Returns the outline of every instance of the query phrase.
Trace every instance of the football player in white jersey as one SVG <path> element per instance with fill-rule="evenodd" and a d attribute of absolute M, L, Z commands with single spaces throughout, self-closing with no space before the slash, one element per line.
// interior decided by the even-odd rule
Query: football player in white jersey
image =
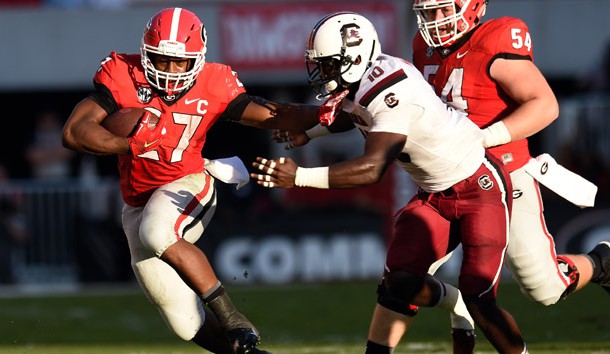
<path fill-rule="evenodd" d="M 365 137 L 364 151 L 360 157 L 326 166 L 310 168 L 299 167 L 292 159 L 283 157 L 272 159 L 259 157 L 252 165 L 260 171 L 250 175 L 259 185 L 270 188 L 280 187 L 347 188 L 378 183 L 390 165 L 395 162 L 407 171 L 419 187 L 419 193 L 399 212 L 388 251 L 383 277 L 378 290 L 377 302 L 385 308 L 405 313 L 412 305 L 430 307 L 449 307 L 455 304 L 459 291 L 428 274 L 429 267 L 461 243 L 464 253 L 458 285 L 468 310 L 491 344 L 500 353 L 527 353 L 525 342 L 513 317 L 496 303 L 497 291 L 507 246 L 512 189 L 509 177 L 499 160 L 485 152 L 482 131 L 464 115 L 446 106 L 415 67 L 402 59 L 383 54 L 374 26 L 364 17 L 351 11 L 328 14 L 316 24 L 309 37 L 306 54 L 309 71 L 309 81 L 322 96 L 330 96 L 320 111 L 321 123 L 336 132 L 355 126 Z M 370 341 L 367 345 L 367 353 L 382 353 L 386 348 Z M 326 127 L 318 126 L 307 132 L 313 135 L 329 133 Z M 339 108 L 352 114 L 348 117 L 335 115 Z"/>

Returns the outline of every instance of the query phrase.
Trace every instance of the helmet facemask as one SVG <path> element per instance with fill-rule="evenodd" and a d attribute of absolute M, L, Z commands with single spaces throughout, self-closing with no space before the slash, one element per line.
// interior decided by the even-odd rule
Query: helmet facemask
<path fill-rule="evenodd" d="M 344 81 L 342 77 L 351 67 L 354 63 L 349 56 L 345 57 L 340 55 L 327 57 L 311 58 L 311 60 L 308 55 L 306 61 L 308 72 L 308 84 L 312 87 L 318 98 L 327 96 L 339 89 L 345 89 L 351 84 Z"/>
<path fill-rule="evenodd" d="M 166 72 L 158 69 L 153 65 L 155 55 L 168 55 L 166 54 L 160 54 L 154 50 L 150 50 L 142 54 L 143 63 L 148 82 L 154 87 L 169 94 L 169 95 L 178 93 L 190 87 L 203 67 L 205 61 L 203 56 L 193 58 L 189 56 L 170 56 L 182 59 L 189 59 L 189 64 L 188 69 L 184 72 Z"/>
<path fill-rule="evenodd" d="M 456 40 L 476 26 L 485 12 L 486 8 L 487 0 L 415 0 L 413 8 L 416 14 L 419 30 L 422 36 L 428 45 L 434 47 L 447 47 L 453 44 Z M 437 20 L 436 13 L 438 10 L 451 13 Z"/>
<path fill-rule="evenodd" d="M 150 85 L 170 95 L 176 94 L 190 87 L 193 83 L 205 64 L 206 42 L 206 32 L 202 22 L 191 12 L 178 8 L 163 10 L 151 19 L 145 29 L 140 49 L 142 62 L 147 80 Z M 168 72 L 157 69 L 153 63 L 156 55 L 165 56 L 189 60 L 188 69 L 184 72 Z"/>

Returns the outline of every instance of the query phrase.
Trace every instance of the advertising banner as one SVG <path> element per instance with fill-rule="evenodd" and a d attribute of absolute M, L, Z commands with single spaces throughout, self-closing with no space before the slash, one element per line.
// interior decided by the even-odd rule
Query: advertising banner
<path fill-rule="evenodd" d="M 304 54 L 306 42 L 310 32 L 320 18 L 329 13 L 347 10 L 357 12 L 367 17 L 376 26 L 384 53 L 393 54 L 398 43 L 395 38 L 398 22 L 396 7 L 393 3 L 381 1 L 376 2 L 352 3 L 325 2 L 313 3 L 260 3 L 230 4 L 223 6 L 220 10 L 219 28 L 221 41 L 221 53 L 223 61 L 241 72 L 249 70 L 280 70 L 293 69 L 304 70 Z"/>

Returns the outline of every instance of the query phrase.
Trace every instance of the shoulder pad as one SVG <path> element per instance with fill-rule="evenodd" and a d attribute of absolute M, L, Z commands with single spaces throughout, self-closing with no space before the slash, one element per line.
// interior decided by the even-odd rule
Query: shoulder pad
<path fill-rule="evenodd" d="M 204 81 L 205 89 L 211 94 L 228 102 L 230 101 L 240 94 L 246 91 L 243 85 L 239 79 L 237 73 L 233 71 L 231 67 L 223 64 L 206 62 L 197 80 L 200 81 L 200 80 Z"/>
<path fill-rule="evenodd" d="M 469 41 L 472 49 L 487 53 L 492 55 L 503 54 L 513 54 L 533 58 L 532 54 L 533 50 L 532 42 L 527 25 L 520 19 L 512 17 L 501 17 L 501 18 L 490 20 L 483 23 L 475 32 Z"/>

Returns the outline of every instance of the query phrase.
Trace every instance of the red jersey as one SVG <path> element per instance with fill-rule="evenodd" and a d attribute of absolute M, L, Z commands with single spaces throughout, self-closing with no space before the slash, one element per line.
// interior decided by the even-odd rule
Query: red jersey
<path fill-rule="evenodd" d="M 154 107 L 162 112 L 160 120 L 165 121 L 166 133 L 157 149 L 143 155 L 122 154 L 118 156 L 118 163 L 121 193 L 125 202 L 132 206 L 143 206 L 156 188 L 190 174 L 204 172 L 204 161 L 201 152 L 206 140 L 207 132 L 225 110 L 230 102 L 246 90 L 229 66 L 215 63 L 206 63 L 192 87 L 186 93 L 180 93 L 177 99 L 171 100 L 152 88 L 146 80 L 140 60 L 140 54 L 119 54 L 112 52 L 102 63 L 94 77 L 94 82 L 102 84 L 109 89 L 119 108 L 128 107 Z"/>
<path fill-rule="evenodd" d="M 533 51 L 531 38 L 526 25 L 522 20 L 510 17 L 504 17 L 484 22 L 451 47 L 433 49 L 426 44 L 419 32 L 413 40 L 413 61 L 416 67 L 433 86 L 436 92 L 447 104 L 468 114 L 469 118 L 481 128 L 485 128 L 493 123 L 502 119 L 517 108 L 518 104 L 508 96 L 490 76 L 489 68 L 496 58 L 533 60 Z M 529 161 L 530 157 L 527 139 L 521 139 L 507 144 L 490 148 L 490 152 L 504 163 L 509 172 L 519 168 Z"/>

